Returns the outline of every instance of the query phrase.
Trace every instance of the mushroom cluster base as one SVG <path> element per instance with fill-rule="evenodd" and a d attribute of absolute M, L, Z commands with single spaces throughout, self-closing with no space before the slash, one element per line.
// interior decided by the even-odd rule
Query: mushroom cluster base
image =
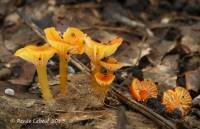
<path fill-rule="evenodd" d="M 24 88 L 19 86 L 13 86 L 16 91 L 16 96 L 12 97 L 6 96 L 1 93 L 0 100 L 0 129 L 23 129 L 48 128 L 52 129 L 56 128 L 71 129 L 103 129 L 107 128 L 114 129 L 118 126 L 120 126 L 119 119 L 124 119 L 125 115 L 122 114 L 126 114 L 127 120 L 124 120 L 124 122 L 128 122 L 128 128 L 134 127 L 138 128 L 139 127 L 153 129 L 158 128 L 156 124 L 152 121 L 139 113 L 135 112 L 130 112 L 123 109 L 117 110 L 113 107 L 114 108 L 106 108 L 106 106 L 102 104 L 98 98 L 91 93 L 90 88 L 90 77 L 82 73 L 79 73 L 75 75 L 69 75 L 69 95 L 65 97 L 55 97 L 55 103 L 51 105 L 46 104 L 41 98 L 38 98 L 37 94 L 29 93 L 25 93 Z M 59 92 L 58 85 L 52 85 L 51 88 L 56 96 Z M 13 84 L 5 83 L 1 82 L 1 88 L 8 86 L 12 87 Z M 32 97 L 32 99 L 28 99 L 27 95 Z"/>

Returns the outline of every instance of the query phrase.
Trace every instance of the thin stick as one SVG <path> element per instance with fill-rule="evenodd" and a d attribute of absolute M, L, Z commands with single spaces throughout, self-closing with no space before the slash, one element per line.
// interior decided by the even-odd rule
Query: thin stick
<path fill-rule="evenodd" d="M 114 87 L 111 88 L 115 95 L 124 103 L 128 105 L 132 108 L 138 111 L 149 118 L 156 122 L 162 126 L 167 128 L 170 129 L 176 129 L 176 128 L 175 124 L 174 124 L 160 115 L 156 113 L 150 109 L 139 103 L 132 99 L 127 98 L 129 97 L 124 96 L 122 92 L 118 90 Z M 116 83 L 115 85 L 117 85 Z"/>
<path fill-rule="evenodd" d="M 131 27 L 139 27 L 144 28 L 146 32 L 150 37 L 154 36 L 154 34 L 149 28 L 148 29 L 146 25 L 141 22 L 136 21 L 132 20 L 127 17 L 124 16 L 117 13 L 113 13 L 112 17 L 122 23 Z"/>
<path fill-rule="evenodd" d="M 24 11 L 19 9 L 18 11 L 17 9 L 17 12 L 22 19 L 24 20 L 25 24 L 26 24 L 40 37 L 46 41 L 46 39 L 43 32 L 41 28 L 40 28 L 34 23 L 33 22 L 31 18 L 27 16 L 23 13 Z"/>
<path fill-rule="evenodd" d="M 115 87 L 111 87 L 112 94 L 113 92 L 115 96 L 116 96 L 123 102 L 130 106 L 131 108 L 136 110 L 149 118 L 153 120 L 162 126 L 167 128 L 170 129 L 176 129 L 176 126 L 171 122 L 160 115 L 154 112 L 150 109 L 139 103 L 123 95 L 121 91 L 120 91 L 116 88 Z M 26 24 L 39 36 L 45 40 L 47 40 L 46 39 L 43 32 L 42 31 L 39 27 L 35 25 L 29 17 L 25 15 L 20 11 L 18 11 L 19 14 Z M 89 68 L 86 66 L 81 62 L 74 57 L 71 57 L 70 60 L 70 62 L 82 71 L 89 75 L 91 74 Z M 116 83 L 112 85 L 119 86 Z"/>

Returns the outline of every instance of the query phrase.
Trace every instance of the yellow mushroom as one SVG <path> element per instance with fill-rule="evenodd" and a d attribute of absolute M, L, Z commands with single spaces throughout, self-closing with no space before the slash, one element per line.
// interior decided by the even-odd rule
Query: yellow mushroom
<path fill-rule="evenodd" d="M 110 71 L 115 71 L 121 68 L 122 67 L 124 66 L 115 59 L 115 58 L 110 57 L 105 61 L 100 61 L 100 65 Z"/>
<path fill-rule="evenodd" d="M 86 37 L 85 40 L 85 52 L 88 56 L 90 58 L 91 62 L 95 64 L 99 62 L 102 58 L 107 57 L 113 54 L 121 44 L 122 42 L 122 38 L 116 38 L 111 41 L 112 42 L 106 43 L 99 43 L 95 41 L 88 37 Z"/>
<path fill-rule="evenodd" d="M 63 35 L 58 34 L 60 33 L 53 27 L 49 27 L 51 28 L 47 28 L 44 30 L 48 43 L 57 50 L 57 53 L 59 56 L 60 63 L 59 64 L 60 82 L 60 94 L 65 96 L 67 93 L 67 72 L 66 68 L 68 63 L 68 61 L 70 54 L 82 54 L 84 51 L 84 44 L 83 39 L 84 41 L 85 34 L 78 29 L 73 27 L 69 27 L 64 33 Z"/>
<path fill-rule="evenodd" d="M 47 75 L 46 66 L 48 62 L 49 59 L 54 55 L 56 51 L 50 45 L 46 44 L 42 46 L 40 46 L 30 45 L 20 49 L 16 51 L 15 56 L 17 56 L 23 58 L 23 59 L 32 63 L 35 65 L 37 71 L 39 84 L 40 84 L 39 86 L 42 93 L 42 97 L 47 101 L 49 101 L 53 99 L 53 97 L 49 88 Z"/>
<path fill-rule="evenodd" d="M 186 115 L 190 109 L 192 101 L 192 99 L 189 93 L 185 88 L 181 87 L 177 87 L 173 89 L 170 89 L 164 92 L 162 100 L 162 102 L 166 107 L 167 111 L 170 112 L 174 111 L 174 109 L 179 109 L 182 113 L 182 115 Z"/>

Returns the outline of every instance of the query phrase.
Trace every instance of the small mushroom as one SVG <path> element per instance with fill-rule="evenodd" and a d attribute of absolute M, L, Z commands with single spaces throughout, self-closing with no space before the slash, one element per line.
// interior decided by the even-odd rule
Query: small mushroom
<path fill-rule="evenodd" d="M 96 78 L 95 80 L 95 76 L 100 77 L 96 75 L 102 75 L 98 72 L 101 70 L 101 63 L 106 66 L 107 65 L 103 63 L 105 62 L 101 62 L 101 59 L 111 56 L 117 49 L 121 44 L 122 42 L 122 38 L 116 38 L 111 41 L 112 42 L 106 43 L 99 43 L 95 41 L 88 37 L 86 37 L 85 40 L 85 51 L 86 55 L 90 58 L 91 64 L 92 73 L 91 78 L 92 76 L 91 86 L 96 93 L 98 87 L 98 83 Z M 111 60 L 110 58 L 110 64 L 111 62 L 112 64 Z M 114 68 L 111 69 L 115 70 Z"/>
<path fill-rule="evenodd" d="M 116 38 L 111 41 L 112 42 L 106 43 L 99 43 L 95 41 L 88 37 L 86 37 L 85 40 L 85 52 L 88 56 L 93 64 L 95 64 L 99 63 L 99 62 L 102 58 L 107 57 L 113 54 L 121 44 L 122 42 L 122 38 Z"/>
<path fill-rule="evenodd" d="M 105 73 L 97 72 L 96 74 L 95 72 L 95 77 L 97 84 L 98 82 L 98 88 L 97 86 L 98 91 L 95 91 L 100 93 L 103 94 L 104 97 L 107 93 L 110 85 L 113 81 L 115 79 L 115 75 L 112 73 Z"/>
<path fill-rule="evenodd" d="M 177 86 L 176 88 L 167 90 L 168 91 L 165 91 L 163 95 L 162 102 L 166 107 L 167 111 L 170 112 L 174 111 L 176 109 L 180 110 L 182 113 L 182 115 L 186 115 L 189 111 L 191 106 L 192 100 L 192 99 L 189 93 L 185 88 Z"/>
<path fill-rule="evenodd" d="M 118 62 L 115 58 L 110 57 L 105 61 L 100 61 L 100 65 L 110 71 L 115 71 L 121 68 L 122 66 L 123 68 L 123 64 Z"/>
<path fill-rule="evenodd" d="M 113 81 L 115 77 L 116 76 L 111 73 L 104 73 L 98 72 L 95 74 L 95 78 L 97 82 L 100 86 L 106 86 L 110 85 Z"/>
<path fill-rule="evenodd" d="M 158 91 L 157 88 L 155 84 L 152 80 L 148 80 L 146 79 L 143 81 L 141 81 L 136 78 L 135 77 L 132 81 L 130 88 L 131 95 L 135 100 L 140 101 L 145 101 L 149 99 L 150 98 L 157 98 Z"/>
<path fill-rule="evenodd" d="M 78 29 L 73 27 L 69 27 L 64 33 L 63 35 L 60 35 L 58 31 L 53 27 L 49 27 L 51 28 L 47 28 L 44 30 L 48 43 L 57 50 L 57 53 L 59 56 L 60 63 L 59 64 L 60 82 L 60 94 L 65 96 L 67 93 L 67 75 L 68 73 L 66 69 L 67 67 L 70 54 L 82 54 L 84 51 L 84 44 L 83 39 L 84 41 L 85 34 Z"/>
<path fill-rule="evenodd" d="M 136 100 L 140 100 L 139 90 L 141 86 L 141 81 L 139 79 L 135 78 L 134 78 L 131 83 L 130 90 L 131 96 Z"/>
<path fill-rule="evenodd" d="M 42 45 L 44 46 L 39 46 L 31 45 L 27 46 L 16 51 L 15 56 L 17 56 L 23 58 L 25 60 L 30 62 L 34 64 L 36 68 L 38 76 L 38 80 L 40 84 L 39 86 L 42 93 L 43 98 L 47 101 L 51 101 L 53 98 L 53 97 L 50 90 L 48 83 L 47 73 L 46 66 L 48 62 L 49 59 L 54 55 L 56 51 L 50 45 L 46 44 Z"/>

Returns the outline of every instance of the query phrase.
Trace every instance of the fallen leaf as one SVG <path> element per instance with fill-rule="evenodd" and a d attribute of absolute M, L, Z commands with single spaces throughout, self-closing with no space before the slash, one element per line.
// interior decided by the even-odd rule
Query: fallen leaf
<path fill-rule="evenodd" d="M 175 72 L 178 72 L 179 67 L 179 63 L 178 60 L 179 62 L 179 57 L 181 57 L 177 54 L 173 55 L 166 55 L 162 61 L 161 64 L 162 65 L 168 66 L 167 67 Z"/>
<path fill-rule="evenodd" d="M 138 64 L 140 59 L 146 55 L 148 55 L 151 49 L 147 43 L 141 42 L 137 43 L 139 42 L 133 42 L 127 45 L 122 49 L 125 49 L 120 51 L 122 52 L 118 52 L 120 53 L 116 56 L 116 59 L 120 61 L 121 62 L 123 62 L 125 66 L 134 66 Z"/>
<path fill-rule="evenodd" d="M 18 72 L 18 77 L 14 79 L 9 80 L 12 84 L 23 85 L 30 85 L 32 83 L 35 73 L 36 70 L 33 64 L 27 62 L 23 62 L 23 64 L 22 62 L 20 66 L 17 67 L 19 68 L 18 71 L 15 72 Z"/>
<path fill-rule="evenodd" d="M 3 36 L 1 30 L 0 32 L 0 61 L 1 63 L 5 63 L 9 61 L 10 61 L 11 57 L 12 57 L 12 53 L 8 51 L 6 47 L 4 45 Z"/>
<path fill-rule="evenodd" d="M 145 79 L 152 79 L 153 81 L 158 83 L 158 87 L 160 94 L 163 90 L 164 91 L 169 88 L 175 87 L 176 85 L 177 76 L 175 71 L 169 67 L 164 65 L 158 65 L 154 67 L 152 67 L 150 66 L 142 70 L 143 71 L 143 75 Z"/>
<path fill-rule="evenodd" d="M 198 69 L 191 71 L 189 71 L 185 73 L 186 85 L 187 90 L 191 90 L 197 92 L 200 90 L 200 66 Z"/>
<path fill-rule="evenodd" d="M 1 80 L 9 78 L 9 77 L 11 74 L 11 70 L 7 68 L 1 68 L 0 71 L 0 78 Z"/>
<path fill-rule="evenodd" d="M 118 36 L 112 33 L 106 32 L 108 31 L 100 30 L 91 30 L 86 33 L 92 37 L 92 39 L 103 42 L 103 43 L 107 43 L 117 37 Z"/>
<path fill-rule="evenodd" d="M 200 28 L 200 24 L 198 23 L 196 24 L 195 24 L 191 26 L 185 26 L 180 28 L 181 30 L 181 32 L 183 36 L 181 40 L 181 44 L 188 48 L 190 52 L 199 52 L 200 50 L 200 33 L 198 31 Z"/>
<path fill-rule="evenodd" d="M 200 95 L 199 95 L 192 100 L 192 105 L 195 106 L 200 106 Z"/>
<path fill-rule="evenodd" d="M 74 123 L 83 121 L 87 120 L 102 119 L 105 115 L 109 113 L 108 111 L 104 110 L 100 111 L 83 111 L 75 112 L 77 111 L 73 112 L 73 111 L 68 113 L 64 113 L 60 115 L 58 119 L 63 119 L 63 120 L 68 122 L 70 123 Z"/>
<path fill-rule="evenodd" d="M 198 69 L 199 66 L 200 68 L 200 55 L 194 55 L 194 54 L 189 57 L 189 58 L 184 61 L 185 65 L 185 71 L 189 71 L 193 70 Z"/>
<path fill-rule="evenodd" d="M 5 35 L 4 35 L 3 39 L 4 37 L 4 44 L 7 49 L 8 50 L 12 52 L 15 52 L 18 48 L 22 47 L 28 43 L 36 43 L 36 40 L 40 39 L 38 37 L 31 29 L 24 25 L 20 25 L 18 29 Z M 5 31 L 6 33 L 6 30 Z"/>
<path fill-rule="evenodd" d="M 175 48 L 176 44 L 175 42 L 171 41 L 162 40 L 161 42 L 161 40 L 153 41 L 149 40 L 150 44 L 151 51 L 149 55 L 147 55 L 148 60 L 152 63 L 152 64 L 157 65 L 161 64 L 161 62 L 164 56 L 173 49 Z"/>

